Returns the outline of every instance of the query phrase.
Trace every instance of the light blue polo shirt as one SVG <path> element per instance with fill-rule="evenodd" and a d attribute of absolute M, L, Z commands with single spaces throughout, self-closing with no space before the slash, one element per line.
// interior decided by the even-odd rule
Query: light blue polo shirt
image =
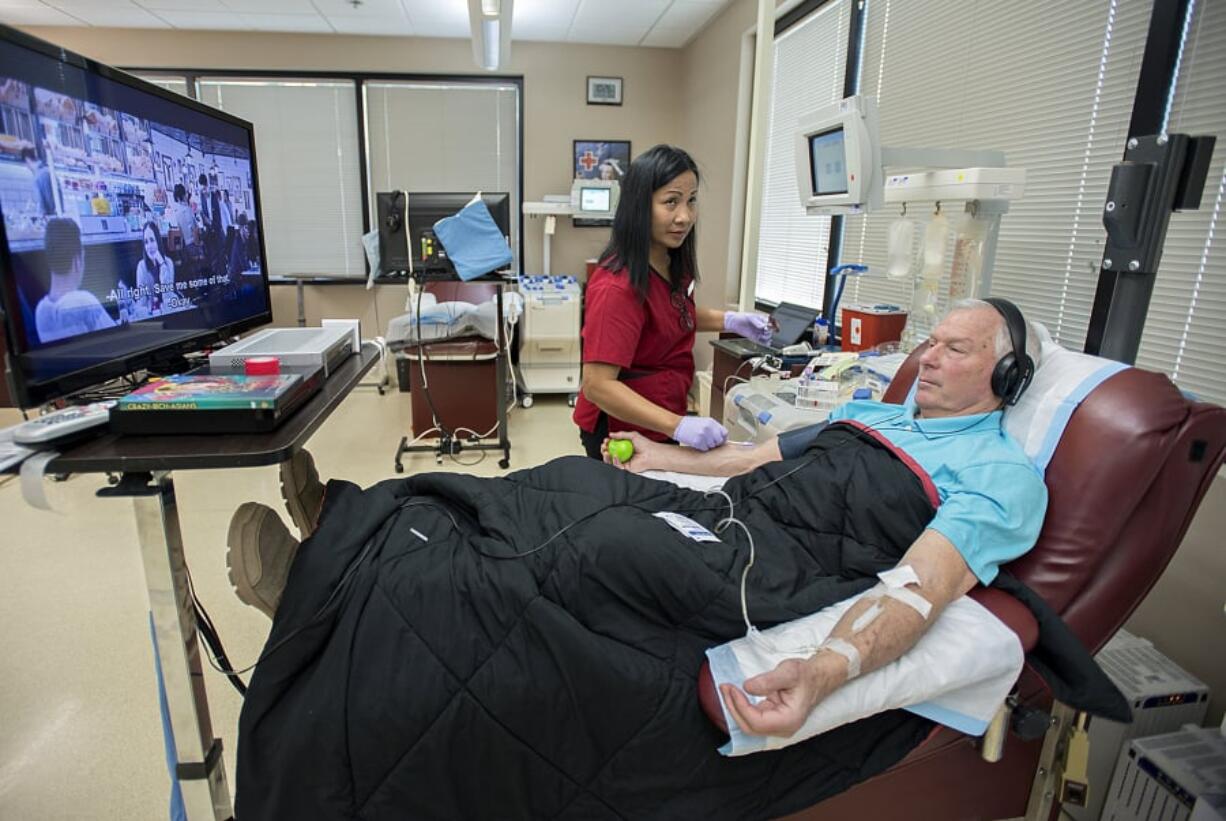
<path fill-rule="evenodd" d="M 996 577 L 999 566 L 1025 553 L 1034 545 L 1043 522 L 1047 503 L 1047 489 L 1039 470 L 1024 453 L 1018 443 L 1003 430 L 1003 412 L 940 418 L 916 418 L 914 404 L 902 406 L 872 401 L 851 401 L 832 411 L 829 421 L 852 420 L 876 430 L 911 457 L 928 473 L 937 489 L 940 505 L 928 527 L 943 534 L 959 551 L 974 574 L 986 586 Z M 793 458 L 807 446 L 797 430 L 780 436 L 780 450 L 785 458 Z"/>

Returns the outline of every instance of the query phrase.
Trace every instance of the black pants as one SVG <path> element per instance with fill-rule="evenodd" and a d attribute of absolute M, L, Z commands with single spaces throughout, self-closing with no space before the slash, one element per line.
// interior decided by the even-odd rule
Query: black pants
<path fill-rule="evenodd" d="M 602 411 L 598 417 L 594 432 L 589 432 L 580 428 L 580 439 L 588 456 L 598 460 L 603 460 L 600 447 L 608 435 L 608 416 Z"/>
<path fill-rule="evenodd" d="M 609 434 L 607 414 L 600 412 L 595 430 L 590 433 L 580 428 L 580 438 L 587 455 L 592 458 L 603 461 L 601 446 Z M 677 445 L 676 441 L 669 439 L 662 444 Z"/>

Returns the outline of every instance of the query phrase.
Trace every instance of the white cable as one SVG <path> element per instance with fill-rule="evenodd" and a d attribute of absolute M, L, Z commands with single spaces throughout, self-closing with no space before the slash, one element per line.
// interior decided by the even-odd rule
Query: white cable
<path fill-rule="evenodd" d="M 747 602 L 747 580 L 748 574 L 756 559 L 756 550 L 752 536 L 748 528 L 739 519 L 735 519 L 731 515 L 715 525 L 715 533 L 720 533 L 730 524 L 734 524 L 740 527 L 748 539 L 750 548 L 748 561 L 742 572 L 740 584 L 740 595 L 743 617 L 747 630 L 747 635 L 757 632 L 748 615 Z"/>

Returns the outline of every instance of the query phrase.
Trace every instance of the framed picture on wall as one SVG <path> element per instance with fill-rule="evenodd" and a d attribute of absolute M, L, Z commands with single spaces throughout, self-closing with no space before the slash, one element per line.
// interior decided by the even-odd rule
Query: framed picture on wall
<path fill-rule="evenodd" d="M 606 77 L 588 76 L 586 80 L 587 84 L 586 100 L 589 105 L 613 105 L 618 106 L 622 105 L 622 97 L 623 79 L 619 77 Z"/>
<path fill-rule="evenodd" d="M 573 140 L 573 179 L 592 179 L 621 180 L 629 166 L 631 155 L 631 141 L 607 140 Z"/>

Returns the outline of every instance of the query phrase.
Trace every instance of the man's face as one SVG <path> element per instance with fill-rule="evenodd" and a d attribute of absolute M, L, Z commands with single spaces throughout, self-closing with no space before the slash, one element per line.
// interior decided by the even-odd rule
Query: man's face
<path fill-rule="evenodd" d="M 919 379 L 915 402 L 924 417 L 945 417 L 988 412 L 1000 406 L 1000 400 L 991 391 L 991 375 L 996 363 L 995 336 L 1003 320 L 998 313 L 989 307 L 953 311 L 939 323 L 930 336 L 930 346 L 919 359 Z"/>

